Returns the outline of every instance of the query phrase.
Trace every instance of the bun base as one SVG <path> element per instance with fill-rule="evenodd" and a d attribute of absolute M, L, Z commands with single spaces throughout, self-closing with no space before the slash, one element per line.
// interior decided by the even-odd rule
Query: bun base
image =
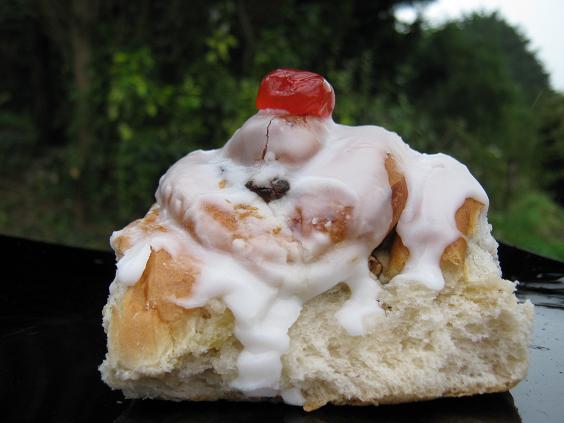
<path fill-rule="evenodd" d="M 351 294 L 344 283 L 306 303 L 298 319 L 290 330 L 290 349 L 283 357 L 282 390 L 298 386 L 305 401 L 304 410 L 313 410 L 327 404 L 388 404 L 507 391 L 526 376 L 528 356 L 527 348 L 532 328 L 533 308 L 531 302 L 519 303 L 514 293 L 515 283 L 501 279 L 495 244 L 485 217 L 481 215 L 476 230 L 468 242 L 464 265 L 460 269 L 444 272 L 446 286 L 438 292 L 414 283 L 390 283 L 382 285 L 381 305 L 386 313 L 365 336 L 351 337 L 337 322 L 335 314 Z M 164 318 L 146 318 L 145 335 L 127 343 L 118 334 L 123 330 L 125 307 L 134 287 L 116 284 L 104 310 L 104 327 L 108 335 L 108 353 L 100 368 L 103 380 L 114 389 L 121 389 L 127 398 L 159 398 L 171 400 L 254 400 L 231 388 L 230 383 L 237 375 L 236 361 L 242 346 L 233 334 L 233 316 L 220 302 L 184 312 L 169 311 Z M 137 318 L 152 309 L 140 307 L 136 309 Z M 171 267 L 169 257 L 162 260 Z M 160 264 L 155 260 L 152 272 Z M 151 332 L 160 335 L 151 339 Z"/>

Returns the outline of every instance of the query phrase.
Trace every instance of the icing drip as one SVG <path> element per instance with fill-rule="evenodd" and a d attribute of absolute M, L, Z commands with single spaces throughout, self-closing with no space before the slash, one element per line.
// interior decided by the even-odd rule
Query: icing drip
<path fill-rule="evenodd" d="M 129 227 L 124 230 L 133 243 L 118 262 L 116 281 L 132 285 L 140 278 L 151 251 L 164 248 L 172 255 L 185 253 L 198 260 L 201 270 L 189 297 L 169 299 L 185 308 L 199 307 L 214 299 L 221 299 L 235 316 L 235 335 L 244 347 L 237 361 L 238 376 L 230 385 L 250 396 L 280 396 L 291 405 L 304 403 L 298 387 L 281 386 L 281 357 L 289 348 L 288 330 L 297 319 L 305 302 L 341 283 L 349 285 L 351 295 L 334 317 L 350 336 L 361 336 L 373 330 L 385 316 L 377 301 L 381 287 L 369 271 L 367 258 L 388 234 L 392 222 L 391 191 L 384 162 L 388 156 L 394 157 L 397 169 L 404 175 L 408 189 L 407 203 L 397 225 L 397 231 L 410 253 L 403 272 L 394 279 L 424 284 L 431 289 L 439 290 L 445 285 L 439 263 L 444 249 L 461 235 L 456 226 L 455 214 L 466 198 L 473 198 L 487 206 L 488 200 L 484 191 L 465 166 L 444 154 L 428 155 L 415 152 L 395 134 L 375 126 L 351 127 L 336 124 L 329 118 L 291 116 L 267 109 L 252 117 L 236 132 L 223 149 L 193 152 L 174 164 L 161 179 L 156 196 L 160 212 L 156 222 L 169 229 L 165 232 L 142 232 Z M 282 188 L 272 194 L 258 190 L 276 186 L 284 180 Z"/>
<path fill-rule="evenodd" d="M 397 280 L 417 281 L 426 285 L 431 289 L 443 289 L 444 279 L 439 264 L 441 256 L 446 247 L 461 236 L 455 221 L 455 213 L 467 198 L 475 198 L 487 205 L 487 195 L 465 166 L 448 155 L 442 154 L 427 155 L 420 154 L 415 166 L 401 168 L 407 180 L 409 197 L 396 229 L 411 254 L 401 275 L 395 276 Z"/>
<path fill-rule="evenodd" d="M 129 285 L 134 285 L 141 277 L 151 252 L 150 244 L 148 243 L 139 242 L 131 248 L 126 251 L 123 257 L 119 260 L 117 264 L 116 279 L 122 283 Z"/>

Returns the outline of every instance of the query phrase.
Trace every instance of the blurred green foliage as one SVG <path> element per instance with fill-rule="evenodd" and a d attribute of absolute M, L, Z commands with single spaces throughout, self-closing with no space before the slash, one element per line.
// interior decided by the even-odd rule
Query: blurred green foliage
<path fill-rule="evenodd" d="M 516 245 L 525 246 L 529 249 L 545 255 L 560 258 L 564 257 L 564 244 L 562 240 L 564 236 L 563 224 L 564 220 L 564 210 L 556 205 L 545 193 L 534 191 L 528 191 L 519 196 L 508 208 L 502 212 L 493 210 L 489 217 L 498 237 Z"/>
<path fill-rule="evenodd" d="M 14 41 L 0 46 L 0 85 L 0 195 L 0 232 L 78 245 L 106 248 L 108 233 L 140 215 L 149 207 L 160 176 L 170 164 L 195 148 L 219 148 L 254 111 L 254 100 L 261 76 L 277 67 L 305 68 L 325 75 L 338 93 L 334 119 L 345 124 L 379 124 L 397 132 L 415 148 L 428 152 L 444 151 L 463 161 L 486 187 L 491 199 L 491 218 L 499 238 L 564 260 L 563 164 L 564 158 L 564 96 L 551 90 L 546 73 L 521 33 L 495 14 L 475 14 L 433 29 L 420 20 L 408 25 L 395 20 L 394 8 L 427 1 L 332 2 L 202 0 L 161 2 L 141 0 L 135 3 L 79 0 L 9 0 L 0 4 L 0 37 Z"/>

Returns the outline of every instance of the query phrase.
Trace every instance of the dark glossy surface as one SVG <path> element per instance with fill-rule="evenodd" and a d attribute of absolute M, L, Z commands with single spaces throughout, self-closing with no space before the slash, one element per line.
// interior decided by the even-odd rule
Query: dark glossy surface
<path fill-rule="evenodd" d="M 114 259 L 112 254 L 57 246 L 0 236 L 0 246 L 3 262 L 0 289 L 0 422 L 239 422 L 403 422 L 564 422 L 564 295 L 564 265 L 504 245 L 500 250 L 500 257 L 507 277 L 524 281 L 519 287 L 519 296 L 530 298 L 536 305 L 535 337 L 531 346 L 531 365 L 528 378 L 510 393 L 441 400 L 397 406 L 369 407 L 326 407 L 311 413 L 305 413 L 300 408 L 268 403 L 173 403 L 158 401 L 125 401 L 119 392 L 113 392 L 102 383 L 97 368 L 105 353 L 105 338 L 101 325 L 101 309 L 107 297 L 107 287 L 114 275 Z"/>

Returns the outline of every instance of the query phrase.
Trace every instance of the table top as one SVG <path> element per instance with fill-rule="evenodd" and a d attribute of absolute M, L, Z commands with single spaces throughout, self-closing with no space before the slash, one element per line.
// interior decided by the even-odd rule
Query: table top
<path fill-rule="evenodd" d="M 564 415 L 564 263 L 540 257 L 506 245 L 500 245 L 500 258 L 505 277 L 518 281 L 518 297 L 528 298 L 536 305 L 533 342 L 529 347 L 531 364 L 528 377 L 509 393 L 481 395 L 456 399 L 444 399 L 403 405 L 371 407 L 326 406 L 314 412 L 305 413 L 301 408 L 272 403 L 187 402 L 179 403 L 151 400 L 125 400 L 120 392 L 112 391 L 101 381 L 97 368 L 105 354 L 105 336 L 101 324 L 101 310 L 107 299 L 108 286 L 115 273 L 114 254 L 0 236 L 0 248 L 4 265 L 0 287 L 0 419 L 4 422 L 226 422 L 278 421 L 289 422 L 510 422 L 563 422 Z"/>

